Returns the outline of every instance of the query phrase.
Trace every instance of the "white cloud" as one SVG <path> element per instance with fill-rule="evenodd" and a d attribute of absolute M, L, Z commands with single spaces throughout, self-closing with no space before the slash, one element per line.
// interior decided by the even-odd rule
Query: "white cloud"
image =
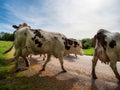
<path fill-rule="evenodd" d="M 79 39 L 87 37 L 91 37 L 96 33 L 98 29 L 103 28 L 107 29 L 112 31 L 114 29 L 115 31 L 119 31 L 120 27 L 118 25 L 118 20 L 120 20 L 119 13 L 117 6 L 117 4 L 116 0 L 46 0 L 43 2 L 37 1 L 29 5 L 30 4 L 22 4 L 20 6 L 17 0 L 15 4 L 11 3 L 6 4 L 7 9 L 11 12 L 11 14 L 19 19 L 24 22 L 28 22 L 33 28 L 44 28 L 49 31 L 52 31 L 64 33 L 67 37 L 71 37 Z M 16 22 L 17 24 L 19 23 L 23 23 L 19 21 L 13 21 Z"/>
<path fill-rule="evenodd" d="M 11 32 L 12 33 L 13 32 L 12 25 L 1 23 L 0 22 L 1 27 L 0 28 L 0 32 L 4 32 L 2 31 L 7 32 Z"/>

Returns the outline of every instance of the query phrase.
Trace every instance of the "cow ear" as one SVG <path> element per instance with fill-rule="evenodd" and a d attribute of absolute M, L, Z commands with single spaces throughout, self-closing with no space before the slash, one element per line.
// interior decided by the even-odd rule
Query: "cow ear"
<path fill-rule="evenodd" d="M 15 29 L 16 29 L 20 28 L 16 25 L 11 26 Z"/>
<path fill-rule="evenodd" d="M 27 26 L 30 28 L 31 30 L 31 26 Z"/>

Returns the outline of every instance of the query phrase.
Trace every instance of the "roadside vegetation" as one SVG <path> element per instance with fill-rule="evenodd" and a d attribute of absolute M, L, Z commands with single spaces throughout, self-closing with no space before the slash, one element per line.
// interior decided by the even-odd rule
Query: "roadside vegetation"
<path fill-rule="evenodd" d="M 0 41 L 0 80 L 4 79 L 9 77 L 8 71 L 9 72 L 11 68 L 11 66 L 8 62 L 10 61 L 6 59 L 9 58 L 10 56 L 10 54 L 9 53 L 5 55 L 2 54 L 3 52 L 4 51 L 11 46 L 12 42 L 8 41 Z"/>
<path fill-rule="evenodd" d="M 81 40 L 83 47 L 84 55 L 88 55 L 92 56 L 94 52 L 93 43 L 93 38 L 86 38 Z"/>
<path fill-rule="evenodd" d="M 91 56 L 93 56 L 94 50 L 94 48 L 90 47 L 92 48 L 87 49 L 83 49 L 84 53 L 84 55 Z"/>

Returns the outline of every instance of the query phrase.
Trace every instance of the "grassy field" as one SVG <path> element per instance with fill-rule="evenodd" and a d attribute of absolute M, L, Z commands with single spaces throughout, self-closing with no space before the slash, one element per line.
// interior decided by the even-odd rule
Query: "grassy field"
<path fill-rule="evenodd" d="M 12 42 L 8 41 L 7 42 L 5 41 L 0 41 L 0 59 L 5 59 L 6 56 L 2 54 L 2 53 L 12 45 Z"/>
<path fill-rule="evenodd" d="M 2 54 L 3 52 L 11 47 L 12 43 L 13 42 L 7 41 L 8 42 L 4 41 L 0 41 L 0 90 L 12 90 L 11 86 L 10 88 L 8 83 L 7 85 L 5 81 L 5 80 L 10 79 L 12 79 L 13 75 L 13 74 L 10 73 L 13 67 L 13 63 L 10 63 L 10 59 L 13 55 L 13 52 L 5 54 L 5 55 Z"/>
<path fill-rule="evenodd" d="M 94 49 L 92 48 L 88 49 L 83 49 L 85 55 L 89 55 L 92 56 L 94 52 Z"/>
<path fill-rule="evenodd" d="M 19 73 L 15 74 L 17 73 L 13 73 L 12 68 L 13 70 L 14 63 L 9 60 L 12 56 L 13 58 L 13 52 L 11 52 L 5 55 L 1 54 L 6 50 L 9 49 L 12 44 L 12 42 L 0 41 L 0 90 L 40 90 L 38 89 L 45 90 L 49 90 L 54 87 L 54 80 L 55 82 L 54 78 L 52 79 L 48 77 L 44 78 L 39 78 L 35 76 L 28 78 L 30 77 L 23 77 L 19 76 Z M 89 49 L 85 49 L 84 52 L 85 55 L 93 55 L 93 48 Z M 30 82 L 37 82 L 34 84 L 34 88 L 33 86 L 33 83 Z M 62 85 L 58 83 L 55 85 L 58 85 L 59 88 L 59 85 Z"/>
<path fill-rule="evenodd" d="M 2 54 L 5 50 L 9 49 L 12 44 L 13 43 L 9 41 L 5 42 L 7 41 L 0 41 L 0 65 L 4 65 L 5 61 L 8 57 L 11 57 L 12 53 L 9 53 L 4 55 Z"/>
<path fill-rule="evenodd" d="M 7 41 L 9 42 L 4 41 L 0 41 L 0 80 L 6 78 L 10 77 L 9 76 L 8 73 L 10 71 L 11 67 L 12 66 L 7 63 L 10 62 L 6 59 L 12 56 L 10 55 L 13 53 L 9 53 L 5 55 L 2 54 L 2 53 L 11 46 L 12 42 Z"/>

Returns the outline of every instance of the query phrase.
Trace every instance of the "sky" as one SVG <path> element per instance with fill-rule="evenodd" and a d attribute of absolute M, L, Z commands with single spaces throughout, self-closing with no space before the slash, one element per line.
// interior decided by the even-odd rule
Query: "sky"
<path fill-rule="evenodd" d="M 46 31 L 54 32 L 58 32 L 63 34 L 67 36 L 69 38 L 81 39 L 86 38 L 92 38 L 100 28 L 105 29 L 112 32 L 120 32 L 120 0 L 0 0 L 0 32 L 7 32 L 12 33 L 14 32 L 14 28 L 13 30 L 12 25 L 17 25 L 21 24 L 25 22 L 32 28 L 42 29 Z"/>

